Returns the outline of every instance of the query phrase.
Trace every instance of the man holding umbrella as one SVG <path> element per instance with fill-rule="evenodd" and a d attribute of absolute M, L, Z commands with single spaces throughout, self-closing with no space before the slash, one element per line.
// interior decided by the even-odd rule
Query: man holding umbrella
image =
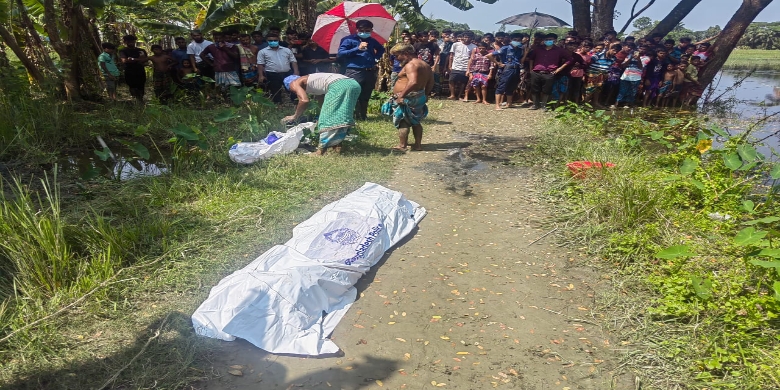
<path fill-rule="evenodd" d="M 357 103 L 356 112 L 357 119 L 365 120 L 367 116 L 368 103 L 377 80 L 377 61 L 381 58 L 385 51 L 384 47 L 377 40 L 371 36 L 374 27 L 372 22 L 368 20 L 358 20 L 356 24 L 357 33 L 346 36 L 341 40 L 338 52 L 338 58 L 346 63 L 346 70 L 345 75 L 357 81 L 362 89 Z"/>

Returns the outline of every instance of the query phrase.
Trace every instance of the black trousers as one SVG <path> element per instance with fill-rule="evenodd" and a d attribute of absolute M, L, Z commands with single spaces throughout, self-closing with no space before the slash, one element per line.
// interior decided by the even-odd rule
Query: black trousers
<path fill-rule="evenodd" d="M 535 72 L 535 71 L 530 74 L 531 87 L 531 91 L 536 94 L 541 93 L 548 95 L 552 93 L 552 88 L 554 84 L 555 80 L 554 76 L 552 74 Z"/>
<path fill-rule="evenodd" d="M 145 92 L 146 76 L 145 70 L 142 68 L 139 69 L 133 68 L 125 71 L 125 81 L 129 88 L 131 96 L 139 100 L 143 100 Z"/>
<path fill-rule="evenodd" d="M 345 76 L 352 78 L 358 82 L 361 87 L 361 91 L 356 105 L 355 112 L 357 119 L 366 119 L 367 117 L 368 104 L 377 81 L 377 76 L 376 69 L 367 70 L 363 69 L 347 68 L 345 72 Z"/>
<path fill-rule="evenodd" d="M 283 72 L 279 73 L 275 72 L 265 72 L 266 80 L 265 89 L 274 103 L 278 104 L 282 103 L 283 97 L 285 90 L 283 82 L 284 78 L 292 74 L 291 72 Z"/>

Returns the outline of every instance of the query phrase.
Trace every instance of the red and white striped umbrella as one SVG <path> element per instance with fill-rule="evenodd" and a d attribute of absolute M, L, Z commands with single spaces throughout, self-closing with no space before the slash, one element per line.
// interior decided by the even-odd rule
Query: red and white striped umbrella
<path fill-rule="evenodd" d="M 358 32 L 355 25 L 358 20 L 370 20 L 373 24 L 372 37 L 382 44 L 386 43 L 392 33 L 396 23 L 395 19 L 382 5 L 374 3 L 362 3 L 345 1 L 318 17 L 311 38 L 331 54 L 336 54 L 342 38 L 346 36 Z"/>

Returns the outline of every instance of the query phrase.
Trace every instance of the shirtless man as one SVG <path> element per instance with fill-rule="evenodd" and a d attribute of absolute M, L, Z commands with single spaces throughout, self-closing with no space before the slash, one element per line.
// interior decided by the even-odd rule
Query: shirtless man
<path fill-rule="evenodd" d="M 173 81 L 170 72 L 176 63 L 173 57 L 163 51 L 162 46 L 158 45 L 152 45 L 151 49 L 154 55 L 148 58 L 153 63 L 153 84 L 155 95 L 161 103 L 165 104 L 171 98 L 171 86 Z"/>
<path fill-rule="evenodd" d="M 400 144 L 393 150 L 406 151 L 408 144 L 408 138 L 411 126 L 415 140 L 412 150 L 417 151 L 422 150 L 421 144 L 423 129 L 421 122 L 427 115 L 428 109 L 426 104 L 428 95 L 433 91 L 434 79 L 431 66 L 424 61 L 417 58 L 414 47 L 409 44 L 402 43 L 393 47 L 391 52 L 401 64 L 402 69 L 399 73 L 393 91 L 392 113 L 394 126 L 399 130 Z"/>

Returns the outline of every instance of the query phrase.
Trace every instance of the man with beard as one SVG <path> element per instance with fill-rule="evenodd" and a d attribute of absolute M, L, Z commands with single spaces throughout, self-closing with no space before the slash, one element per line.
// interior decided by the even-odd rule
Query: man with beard
<path fill-rule="evenodd" d="M 136 47 L 137 39 L 135 35 L 128 35 L 123 37 L 123 41 L 126 47 L 119 51 L 119 57 L 121 62 L 125 67 L 125 80 L 130 90 L 130 94 L 139 102 L 143 102 L 144 95 L 145 91 L 146 75 L 144 66 L 148 60 L 147 51 Z"/>
<path fill-rule="evenodd" d="M 190 63 L 194 66 L 195 73 L 200 76 L 209 78 L 213 80 L 215 76 L 214 68 L 212 63 L 213 59 L 207 55 L 201 56 L 201 52 L 208 46 L 212 45 L 212 42 L 204 39 L 202 33 L 198 30 L 193 30 L 191 33 L 192 42 L 189 43 L 187 47 L 187 53 L 190 59 Z M 199 86 L 203 87 L 202 81 L 199 81 Z"/>
<path fill-rule="evenodd" d="M 399 146 L 392 149 L 400 151 L 407 151 L 409 133 L 411 128 L 416 142 L 412 147 L 412 151 L 422 151 L 421 145 L 423 129 L 421 122 L 427 115 L 428 109 L 426 104 L 428 95 L 432 92 L 434 84 L 433 72 L 430 65 L 424 61 L 417 58 L 413 45 L 401 43 L 393 47 L 391 53 L 400 61 L 402 68 L 394 87 L 390 113 L 393 118 L 393 124 L 399 131 Z"/>

